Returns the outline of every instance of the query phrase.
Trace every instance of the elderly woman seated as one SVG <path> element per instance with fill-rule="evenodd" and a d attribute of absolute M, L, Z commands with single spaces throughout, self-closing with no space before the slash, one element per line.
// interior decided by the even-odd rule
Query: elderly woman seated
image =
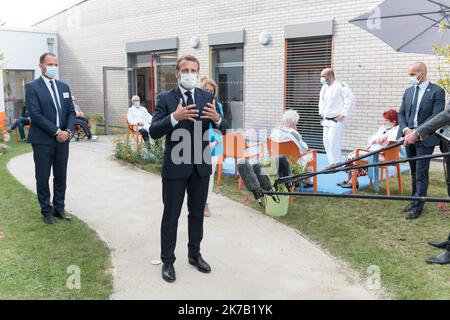
<path fill-rule="evenodd" d="M 289 142 L 291 141 L 295 143 L 301 155 L 309 151 L 309 147 L 303 139 L 301 134 L 297 130 L 297 125 L 299 121 L 299 116 L 297 112 L 293 110 L 289 110 L 284 113 L 282 118 L 283 124 L 280 128 L 273 129 L 270 139 L 274 142 L 278 143 Z M 297 163 L 304 168 L 311 159 L 308 155 L 299 159 Z M 310 178 L 305 183 L 305 187 L 312 187 L 313 184 Z"/>
<path fill-rule="evenodd" d="M 399 129 L 398 112 L 393 109 L 389 109 L 383 113 L 384 124 L 380 126 L 376 134 L 368 138 L 367 148 L 369 152 L 373 152 L 382 149 L 386 147 L 392 142 L 397 140 L 398 131 Z M 351 183 L 353 174 L 351 169 L 345 173 L 347 173 L 347 179 L 340 183 L 337 184 L 343 188 L 352 188 L 352 183 Z M 354 151 L 348 155 L 347 160 L 351 160 L 357 158 L 356 151 Z M 359 176 L 367 175 L 367 170 L 365 169 L 363 170 L 359 170 Z M 368 153 L 366 152 L 360 152 L 359 155 L 361 156 Z M 380 155 L 380 161 L 384 161 L 384 160 Z M 353 166 L 353 163 L 346 166 L 349 167 Z"/>

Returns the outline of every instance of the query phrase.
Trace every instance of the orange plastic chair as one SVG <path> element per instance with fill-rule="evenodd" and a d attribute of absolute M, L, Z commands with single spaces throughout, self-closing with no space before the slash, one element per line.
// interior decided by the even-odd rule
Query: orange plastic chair
<path fill-rule="evenodd" d="M 14 132 L 15 138 L 15 142 L 18 143 L 19 141 L 19 135 L 18 128 L 16 128 Z M 26 125 L 25 124 L 24 129 L 28 129 L 29 131 L 30 125 Z M 14 119 L 15 122 L 18 119 Z M 31 121 L 30 122 L 31 124 Z"/>
<path fill-rule="evenodd" d="M 380 153 L 380 157 L 383 157 L 385 162 L 399 160 L 400 158 L 400 152 L 401 146 L 397 147 Z M 386 176 L 386 187 L 387 191 L 386 192 L 389 197 L 391 194 L 390 188 L 389 171 L 389 166 L 380 166 L 380 181 L 384 180 L 384 176 Z M 400 194 L 403 194 L 402 180 L 401 169 L 400 164 L 390 165 L 395 168 L 395 176 L 397 177 L 399 190 Z M 354 195 L 357 191 L 357 187 L 356 189 L 358 174 L 358 170 L 353 170 L 352 183 L 353 186 L 352 191 Z M 369 152 L 369 149 L 356 149 L 356 157 L 360 157 L 362 151 Z M 361 165 L 368 164 L 368 162 L 362 161 L 356 161 L 354 165 Z M 372 180 L 370 180 L 370 186 L 373 187 Z M 396 142 L 392 142 L 392 144 Z"/>
<path fill-rule="evenodd" d="M 235 170 L 234 176 L 237 177 L 237 164 L 239 159 L 249 160 L 254 158 L 259 159 L 263 157 L 264 148 L 264 144 L 255 144 L 249 145 L 246 141 L 244 136 L 240 133 L 232 133 L 224 136 L 223 138 L 224 154 L 219 157 L 218 168 L 217 172 L 218 172 L 217 186 L 219 187 L 221 185 L 223 170 L 223 160 L 227 158 L 234 158 Z M 247 150 L 254 147 L 259 147 L 259 151 L 255 153 L 248 153 Z M 238 178 L 238 189 L 241 190 L 243 186 L 243 182 L 241 178 Z"/>
<path fill-rule="evenodd" d="M 269 138 L 267 140 L 267 144 L 269 155 L 277 157 L 283 155 L 287 157 L 291 157 L 298 160 L 311 154 L 313 159 L 306 163 L 307 168 L 313 167 L 313 172 L 317 172 L 317 150 L 312 149 L 307 152 L 302 154 L 298 149 L 297 145 L 292 141 L 280 143 L 275 142 Z M 317 176 L 313 176 L 313 192 L 317 194 L 317 184 L 318 186 L 317 180 L 318 180 Z M 294 197 L 290 196 L 290 201 L 292 205 L 294 202 Z M 295 193 L 295 187 L 290 191 Z"/>
<path fill-rule="evenodd" d="M 0 112 L 0 128 L 2 137 L 2 141 L 5 142 L 6 142 L 6 112 Z"/>
<path fill-rule="evenodd" d="M 353 171 L 352 180 L 352 193 L 355 194 L 357 193 L 358 175 L 358 169 L 354 169 Z M 363 155 L 362 152 L 368 153 L 371 152 L 367 149 L 359 148 L 357 149 L 356 150 L 356 156 L 357 158 Z M 367 165 L 370 163 L 369 162 L 361 160 L 357 160 L 359 161 L 354 161 L 354 165 L 356 166 L 363 165 Z M 370 187 L 373 187 L 373 183 L 371 178 L 370 181 Z"/>
<path fill-rule="evenodd" d="M 128 122 L 128 118 L 126 121 L 127 127 L 127 146 L 131 145 L 130 144 L 130 139 L 131 137 L 131 141 L 136 141 L 137 150 L 139 151 L 141 148 L 143 140 L 141 135 L 139 131 L 139 127 L 137 125 L 133 125 Z"/>
<path fill-rule="evenodd" d="M 399 163 L 393 165 L 387 166 L 381 166 L 380 169 L 381 176 L 380 177 L 382 182 L 385 174 L 386 179 L 386 183 L 387 195 L 390 196 L 391 194 L 390 188 L 389 171 L 389 167 L 392 166 L 395 168 L 395 176 L 397 177 L 399 192 L 401 194 L 403 194 L 401 167 Z M 393 161 L 400 160 L 400 156 L 401 146 L 397 147 L 380 153 L 380 155 L 384 157 L 384 161 L 388 162 L 389 161 Z M 392 144 L 396 142 L 392 142 Z"/>
<path fill-rule="evenodd" d="M 283 155 L 287 157 L 291 157 L 298 160 L 307 156 L 312 155 L 312 159 L 306 163 L 306 168 L 312 168 L 313 172 L 317 172 L 317 150 L 312 149 L 305 153 L 300 153 L 300 152 L 296 144 L 292 141 L 280 143 L 275 142 L 269 138 L 267 142 L 268 151 L 270 156 L 279 156 Z M 318 185 L 317 180 L 318 180 L 317 176 L 313 176 L 313 192 L 317 193 Z"/>

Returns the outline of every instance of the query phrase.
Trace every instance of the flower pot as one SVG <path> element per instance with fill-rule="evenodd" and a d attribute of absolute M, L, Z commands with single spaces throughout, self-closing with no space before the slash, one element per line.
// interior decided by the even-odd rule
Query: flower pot
<path fill-rule="evenodd" d="M 280 202 L 281 203 L 276 203 L 273 199 L 273 198 L 269 196 L 265 196 L 266 204 L 266 214 L 273 217 L 279 217 L 286 216 L 288 212 L 289 207 L 290 197 L 288 196 L 279 196 Z"/>

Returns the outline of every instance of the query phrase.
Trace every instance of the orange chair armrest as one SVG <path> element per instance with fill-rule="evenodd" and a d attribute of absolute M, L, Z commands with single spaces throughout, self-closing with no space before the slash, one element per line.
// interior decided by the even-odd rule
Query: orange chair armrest
<path fill-rule="evenodd" d="M 308 152 L 301 154 L 302 155 L 298 158 L 306 157 L 305 156 L 313 154 L 311 155 L 317 155 L 317 150 L 313 149 L 309 150 Z"/>
<path fill-rule="evenodd" d="M 359 148 L 357 149 L 356 150 L 356 156 L 358 157 L 360 156 L 360 152 L 370 152 L 369 149 L 363 148 Z"/>

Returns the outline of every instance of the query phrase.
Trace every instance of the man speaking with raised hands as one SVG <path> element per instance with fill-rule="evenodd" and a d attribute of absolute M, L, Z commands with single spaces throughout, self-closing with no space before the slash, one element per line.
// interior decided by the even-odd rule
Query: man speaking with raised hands
<path fill-rule="evenodd" d="M 184 200 L 187 191 L 188 217 L 188 233 L 189 237 L 188 250 L 189 263 L 197 268 L 200 272 L 207 273 L 211 272 L 211 266 L 201 257 L 200 246 L 203 236 L 204 209 L 207 199 L 209 182 L 212 171 L 208 131 L 211 123 L 225 135 L 227 127 L 226 121 L 216 109 L 216 101 L 213 95 L 196 87 L 201 63 L 194 56 L 186 55 L 179 59 L 176 67 L 177 87 L 158 96 L 154 116 L 150 130 L 150 134 L 153 139 L 159 139 L 166 136 L 162 174 L 163 196 L 164 209 L 161 228 L 161 259 L 163 263 L 162 276 L 165 281 L 173 283 L 176 279 L 174 264 L 176 258 L 174 253 L 176 245 L 178 222 Z"/>

